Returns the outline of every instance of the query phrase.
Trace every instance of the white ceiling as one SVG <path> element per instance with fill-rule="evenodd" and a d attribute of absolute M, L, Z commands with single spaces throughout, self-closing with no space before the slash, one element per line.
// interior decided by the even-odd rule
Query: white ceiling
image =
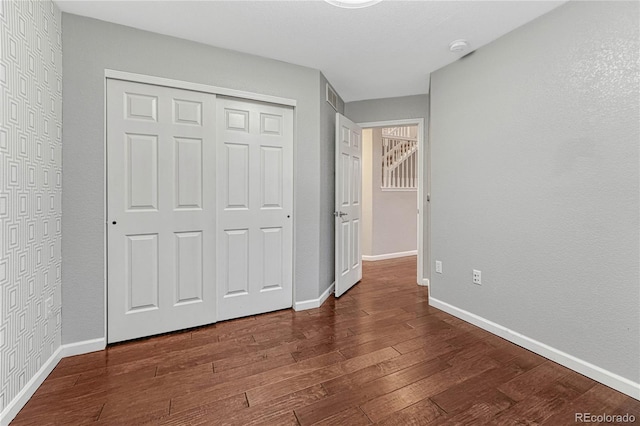
<path fill-rule="evenodd" d="M 460 56 L 448 51 L 450 41 L 462 38 L 468 40 L 472 51 L 561 5 L 563 1 L 405 1 L 385 0 L 371 7 L 360 9 L 342 9 L 320 1 L 184 1 L 81 1 L 57 0 L 62 11 L 243 52 L 276 59 L 321 70 L 345 101 L 391 97 L 428 93 L 428 74 L 454 61 Z"/>

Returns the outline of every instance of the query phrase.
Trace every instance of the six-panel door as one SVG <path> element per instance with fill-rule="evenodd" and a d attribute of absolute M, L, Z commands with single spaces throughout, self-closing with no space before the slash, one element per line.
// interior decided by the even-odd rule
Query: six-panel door
<path fill-rule="evenodd" d="M 115 342 L 214 322 L 216 317 L 215 288 L 211 285 L 215 275 L 215 173 L 209 165 L 213 163 L 215 154 L 215 95 L 116 80 L 107 80 L 108 246 L 108 343 Z"/>
<path fill-rule="evenodd" d="M 293 112 L 290 108 L 240 100 L 219 98 L 217 102 L 217 218 L 217 256 L 218 320 L 227 319 L 292 307 L 293 177 Z"/>
<path fill-rule="evenodd" d="M 336 126 L 335 147 L 336 151 L 335 196 L 335 296 L 339 297 L 347 291 L 362 278 L 361 248 L 360 244 L 361 234 L 361 220 L 362 204 L 361 200 L 362 184 L 362 132 L 359 126 L 340 114 L 336 112 Z"/>

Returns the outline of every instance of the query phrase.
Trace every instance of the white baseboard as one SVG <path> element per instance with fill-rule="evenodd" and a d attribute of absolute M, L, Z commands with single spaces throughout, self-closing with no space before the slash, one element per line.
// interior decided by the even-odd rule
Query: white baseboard
<path fill-rule="evenodd" d="M 623 393 L 633 398 L 640 400 L 640 384 L 623 377 L 536 340 L 528 337 L 484 318 L 434 298 L 430 297 L 429 304 L 450 314 L 475 325 L 498 336 L 538 354 Z"/>
<path fill-rule="evenodd" d="M 299 311 L 316 308 L 320 307 L 326 300 L 334 291 L 335 285 L 334 281 L 322 294 L 319 298 L 302 301 L 298 302 L 294 302 L 293 310 Z"/>
<path fill-rule="evenodd" d="M 49 357 L 39 370 L 5 408 L 0 414 L 0 425 L 8 425 L 25 405 L 44 381 L 57 365 L 62 358 L 101 350 L 106 347 L 106 340 L 101 338 L 61 346 Z"/>
<path fill-rule="evenodd" d="M 8 404 L 0 414 L 0 425 L 7 425 L 10 423 L 29 400 L 50 373 L 51 373 L 62 357 L 62 346 L 60 346 L 46 361 L 39 370 L 27 383 L 17 395 Z"/>
<path fill-rule="evenodd" d="M 84 354 L 88 353 L 102 350 L 106 348 L 106 338 L 98 338 L 85 341 L 63 345 L 61 348 L 62 350 L 62 354 L 61 358 Z"/>
<path fill-rule="evenodd" d="M 421 283 L 418 283 L 418 285 L 424 286 L 428 287 L 430 283 L 429 279 L 427 278 L 423 278 Z"/>
<path fill-rule="evenodd" d="M 398 252 L 394 253 L 390 253 L 379 255 L 362 255 L 362 261 L 375 261 L 391 259 L 397 258 L 417 255 L 417 250 L 411 250 L 413 251 Z"/>

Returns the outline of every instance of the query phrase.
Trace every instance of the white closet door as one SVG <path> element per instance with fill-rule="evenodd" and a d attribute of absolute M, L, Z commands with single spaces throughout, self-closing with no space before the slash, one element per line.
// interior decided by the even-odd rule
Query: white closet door
<path fill-rule="evenodd" d="M 255 102 L 217 98 L 217 203 L 218 207 L 217 246 L 218 320 L 222 320 L 292 307 L 293 155 L 293 112 L 291 108 Z"/>
<path fill-rule="evenodd" d="M 215 273 L 215 173 L 213 165 L 215 160 L 215 95 L 144 84 L 109 79 L 107 83 L 108 239 L 108 343 L 110 343 L 216 322 Z"/>

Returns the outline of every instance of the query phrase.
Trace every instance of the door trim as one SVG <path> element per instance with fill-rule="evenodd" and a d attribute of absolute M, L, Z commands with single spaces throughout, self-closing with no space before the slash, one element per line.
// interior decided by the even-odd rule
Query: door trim
<path fill-rule="evenodd" d="M 425 155 L 430 155 L 425 149 L 424 125 L 425 118 L 415 118 L 413 119 L 405 119 L 355 123 L 363 129 L 382 127 L 392 127 L 413 125 L 417 125 L 418 129 L 418 150 L 420 154 L 418 157 L 418 187 L 417 191 L 418 197 L 417 203 L 418 215 L 418 233 L 417 256 L 418 260 L 417 275 L 417 284 L 423 286 L 428 286 L 430 278 L 430 270 L 424 271 L 424 264 L 425 242 L 423 237 L 424 227 L 424 218 L 430 223 L 428 204 L 423 202 L 424 196 L 424 188 L 429 188 L 428 184 L 425 186 L 424 177 Z M 429 265 L 430 253 L 427 252 L 427 260 L 426 264 Z M 427 233 L 429 230 L 427 225 Z"/>
<path fill-rule="evenodd" d="M 213 94 L 238 98 L 244 100 L 264 102 L 277 105 L 292 107 L 293 111 L 293 200 L 292 208 L 295 213 L 296 201 L 296 155 L 297 125 L 296 120 L 297 114 L 297 101 L 293 99 L 221 87 L 210 85 L 148 75 L 116 70 L 105 68 L 103 83 L 103 133 L 103 218 L 103 278 L 104 342 L 107 347 L 108 325 L 108 195 L 107 129 L 107 83 L 109 79 L 126 81 Z M 295 215 L 293 215 L 292 232 L 292 248 L 293 252 L 292 265 L 292 306 L 295 302 L 296 286 L 295 282 L 296 248 L 296 238 Z"/>
<path fill-rule="evenodd" d="M 296 100 L 280 97 L 237 90 L 204 84 L 190 82 L 128 72 L 105 69 L 105 79 L 114 79 L 174 88 L 219 95 L 240 98 L 248 100 L 259 101 L 280 105 L 295 107 L 297 103 Z"/>

